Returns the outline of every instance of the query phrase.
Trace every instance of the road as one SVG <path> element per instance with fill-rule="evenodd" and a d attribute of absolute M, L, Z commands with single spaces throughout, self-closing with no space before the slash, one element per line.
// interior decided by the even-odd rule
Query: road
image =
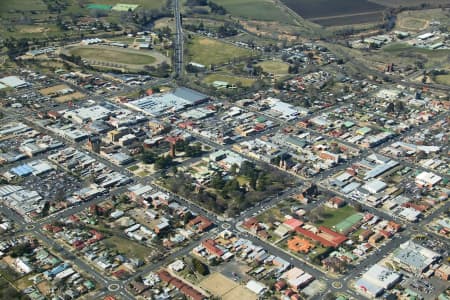
<path fill-rule="evenodd" d="M 175 50 L 174 53 L 174 65 L 175 73 L 178 78 L 182 77 L 183 73 L 183 56 L 184 52 L 183 39 L 183 33 L 181 17 L 179 0 L 174 0 L 174 9 L 175 25 L 176 29 L 174 45 Z"/>

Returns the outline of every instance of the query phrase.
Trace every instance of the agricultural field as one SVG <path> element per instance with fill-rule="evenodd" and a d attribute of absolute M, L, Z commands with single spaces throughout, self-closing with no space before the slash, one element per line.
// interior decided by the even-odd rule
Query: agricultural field
<path fill-rule="evenodd" d="M 218 65 L 227 63 L 235 59 L 243 59 L 259 54 L 255 51 L 253 54 L 251 50 L 238 47 L 231 44 L 225 43 L 218 40 L 208 38 L 200 37 L 195 37 L 187 43 L 188 50 L 188 55 L 186 61 L 191 62 L 202 64 L 208 67 L 212 64 Z"/>
<path fill-rule="evenodd" d="M 214 2 L 224 7 L 227 11 L 229 13 L 234 16 L 246 19 L 262 21 L 271 21 L 283 23 L 288 24 L 293 24 L 293 18 L 289 16 L 289 14 L 284 8 L 277 5 L 275 1 L 271 0 L 217 0 Z"/>
<path fill-rule="evenodd" d="M 283 3 L 304 18 L 324 26 L 345 25 L 364 23 L 370 23 L 380 21 L 384 8 L 385 7 L 365 0 L 342 0 L 338 1 L 330 0 L 282 0 Z"/>
<path fill-rule="evenodd" d="M 375 3 L 383 6 L 390 7 L 401 7 L 399 6 L 406 7 L 416 7 L 420 6 L 424 3 L 431 5 L 449 4 L 448 0 L 430 0 L 426 1 L 422 0 L 369 0 L 369 2 Z"/>
<path fill-rule="evenodd" d="M 239 85 L 239 83 L 244 87 L 250 87 L 255 81 L 255 79 L 242 77 L 239 77 L 226 74 L 211 74 L 206 76 L 203 80 L 206 84 L 211 84 L 215 81 L 223 81 L 228 83 L 231 85 Z"/>

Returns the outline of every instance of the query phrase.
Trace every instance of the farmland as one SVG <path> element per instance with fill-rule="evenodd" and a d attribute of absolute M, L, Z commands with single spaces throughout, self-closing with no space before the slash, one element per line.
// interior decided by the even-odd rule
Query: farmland
<path fill-rule="evenodd" d="M 325 26 L 340 25 L 348 25 L 352 24 L 376 22 L 381 20 L 382 12 L 385 7 L 365 0 L 344 0 L 340 1 L 326 0 L 283 0 L 282 2 L 301 16 L 309 20 Z"/>
<path fill-rule="evenodd" d="M 292 19 L 284 9 L 271 0 L 217 0 L 216 3 L 223 6 L 230 14 L 234 16 L 252 20 L 263 21 L 272 21 L 279 22 L 287 24 L 292 24 Z"/>
<path fill-rule="evenodd" d="M 406 7 L 416 7 L 420 6 L 424 3 L 427 3 L 431 5 L 449 4 L 448 0 L 433 0 L 429 1 L 419 0 L 369 0 L 370 2 L 389 7 L 401 7 L 399 6 Z"/>
<path fill-rule="evenodd" d="M 253 55 L 251 50 L 242 48 L 226 43 L 214 39 L 199 37 L 195 37 L 189 41 L 188 48 L 188 62 L 194 62 L 199 63 L 209 67 L 212 64 L 222 64 L 227 63 L 231 60 L 236 59 L 240 59 L 250 57 Z"/>

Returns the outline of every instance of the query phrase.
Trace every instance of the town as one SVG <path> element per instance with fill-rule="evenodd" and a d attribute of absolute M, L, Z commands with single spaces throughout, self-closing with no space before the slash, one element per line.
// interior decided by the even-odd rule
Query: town
<path fill-rule="evenodd" d="M 275 299 L 286 300 L 309 299 L 450 299 L 449 123 L 450 91 L 450 8 L 445 1 L 433 0 L 421 5 L 386 4 L 384 0 L 364 1 L 365 10 L 339 10 L 319 13 L 314 6 L 304 12 L 291 1 L 249 0 L 250 5 L 229 0 L 147 1 L 65 1 L 28 0 L 21 4 L 7 0 L 0 16 L 0 116 L 0 299 L 124 299 Z M 347 22 L 344 12 L 357 19 L 365 15 L 368 21 Z"/>

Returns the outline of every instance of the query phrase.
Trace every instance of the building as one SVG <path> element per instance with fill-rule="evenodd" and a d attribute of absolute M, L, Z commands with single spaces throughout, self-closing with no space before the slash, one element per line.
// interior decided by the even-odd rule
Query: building
<path fill-rule="evenodd" d="M 442 264 L 439 268 L 435 270 L 435 276 L 443 280 L 444 280 L 448 281 L 450 278 L 450 266 L 446 264 Z"/>
<path fill-rule="evenodd" d="M 415 179 L 415 183 L 420 187 L 427 187 L 431 188 L 442 180 L 442 177 L 430 172 L 423 172 L 418 175 L 417 175 Z"/>
<path fill-rule="evenodd" d="M 160 116 L 172 112 L 176 112 L 184 109 L 188 107 L 200 104 L 208 100 L 208 96 L 190 89 L 181 87 L 183 88 L 178 88 L 174 91 L 170 93 L 160 94 L 155 94 L 133 101 L 124 104 L 136 110 L 141 111 L 146 114 L 153 116 Z"/>
<path fill-rule="evenodd" d="M 383 294 L 384 291 L 393 287 L 401 280 L 401 275 L 386 268 L 378 264 L 371 267 L 360 279 L 356 281 L 355 285 L 365 293 L 373 297 L 377 297 Z"/>
<path fill-rule="evenodd" d="M 400 245 L 398 249 L 393 252 L 393 261 L 397 263 L 400 267 L 412 273 L 416 274 L 420 274 L 424 272 L 428 269 L 430 265 L 434 263 L 441 258 L 440 254 L 415 243 L 411 241 L 409 241 Z"/>
<path fill-rule="evenodd" d="M 257 295 L 262 295 L 269 288 L 263 284 L 259 282 L 254 280 L 250 280 L 246 285 L 247 290 L 248 289 Z"/>
<path fill-rule="evenodd" d="M 302 228 L 296 228 L 296 232 L 314 241 L 319 242 L 322 246 L 327 247 L 331 247 L 336 248 L 340 246 L 344 242 L 348 239 L 346 236 L 338 233 L 324 226 L 320 226 L 315 232 Z"/>

